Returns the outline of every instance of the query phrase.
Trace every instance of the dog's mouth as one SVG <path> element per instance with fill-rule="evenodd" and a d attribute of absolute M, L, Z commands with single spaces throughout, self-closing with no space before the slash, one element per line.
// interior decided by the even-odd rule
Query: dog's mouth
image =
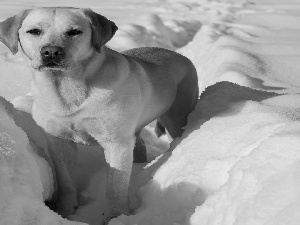
<path fill-rule="evenodd" d="M 66 66 L 65 63 L 52 61 L 47 61 L 49 62 L 44 62 L 40 65 L 38 69 L 41 70 L 66 70 Z"/>

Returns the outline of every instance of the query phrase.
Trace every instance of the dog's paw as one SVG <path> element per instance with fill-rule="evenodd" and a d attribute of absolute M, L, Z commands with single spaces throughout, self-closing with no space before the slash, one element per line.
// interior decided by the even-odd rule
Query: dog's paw
<path fill-rule="evenodd" d="M 75 197 L 72 193 L 72 195 L 64 195 L 63 197 L 61 196 L 56 204 L 56 209 L 53 211 L 55 211 L 60 215 L 65 218 L 67 218 L 71 215 L 73 215 L 78 207 L 78 204 L 77 199 L 75 194 Z"/>

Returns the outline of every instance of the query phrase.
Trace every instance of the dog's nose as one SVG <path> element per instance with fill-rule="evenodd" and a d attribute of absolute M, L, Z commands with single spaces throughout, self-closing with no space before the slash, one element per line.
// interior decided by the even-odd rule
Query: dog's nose
<path fill-rule="evenodd" d="M 65 53 L 63 48 L 58 46 L 45 46 L 41 48 L 41 56 L 44 58 L 52 58 L 50 59 L 57 58 L 61 58 L 63 57 Z"/>

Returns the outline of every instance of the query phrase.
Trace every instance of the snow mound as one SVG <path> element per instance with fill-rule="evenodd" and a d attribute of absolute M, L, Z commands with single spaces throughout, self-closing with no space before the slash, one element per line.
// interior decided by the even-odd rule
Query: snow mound
<path fill-rule="evenodd" d="M 158 1 L 141 3 L 136 0 L 120 2 L 109 2 L 99 5 L 89 0 L 99 13 L 105 12 L 109 18 L 117 22 L 119 29 L 109 46 L 118 50 L 147 46 L 163 47 L 178 50 L 192 60 L 197 69 L 201 97 L 194 113 L 190 115 L 183 137 L 174 141 L 170 150 L 150 163 L 139 173 L 141 165 L 134 169 L 131 187 L 135 214 L 130 216 L 121 216 L 112 220 L 110 225 L 135 224 L 176 225 L 291 224 L 300 224 L 299 212 L 300 206 L 299 195 L 300 123 L 300 95 L 291 93 L 300 93 L 299 3 L 294 0 L 281 2 L 277 0 L 225 1 L 214 0 Z M 47 155 L 43 134 L 28 115 L 16 113 L 4 99 L 0 101 L 1 160 L 0 195 L 0 224 L 77 224 L 63 219 L 45 207 L 43 201 L 51 196 L 53 189 L 52 177 L 50 169 L 51 163 Z M 99 224 L 105 198 L 104 194 L 106 170 L 103 154 L 97 149 L 92 150 L 85 148 L 79 151 L 81 160 L 79 187 L 80 206 L 73 219 L 91 224 Z M 23 61 L 20 56 L 12 57 L 2 45 L 0 59 L 2 67 L 0 95 L 10 100 L 29 91 L 29 70 L 25 69 Z M 169 146 L 167 140 L 158 140 L 153 134 L 153 127 L 150 126 L 143 131 L 149 155 L 151 159 L 162 153 Z M 86 2 L 71 2 L 67 0 L 60 3 L 85 6 Z M 46 4 L 58 4 L 56 0 Z M 15 3 L 12 8 L 18 11 Z M 22 127 L 25 133 L 15 125 Z M 22 7 L 28 7 L 24 2 Z M 4 11 L 3 19 L 7 17 Z"/>
<path fill-rule="evenodd" d="M 168 25 L 156 14 L 147 14 L 139 18 L 139 22 L 134 24 L 127 24 L 120 26 L 113 39 L 109 41 L 108 46 L 109 46 L 119 51 L 126 50 L 133 48 L 142 47 L 162 47 L 170 49 L 175 49 L 181 47 L 185 45 L 190 41 L 191 41 L 194 35 L 199 29 L 201 27 L 201 23 L 195 20 L 185 21 L 169 20 Z"/>
<path fill-rule="evenodd" d="M 280 224 L 284 221 L 294 221 L 288 224 L 300 224 L 300 219 L 298 211 L 300 206 L 300 183 L 297 178 L 300 174 L 299 162 L 300 158 L 300 117 L 299 113 L 300 103 L 300 95 L 280 95 L 273 93 L 254 90 L 227 82 L 220 82 L 206 89 L 202 95 L 196 108 L 189 118 L 189 123 L 183 136 L 170 145 L 174 152 L 169 152 L 152 163 L 146 170 L 153 173 L 153 180 L 140 189 L 142 204 L 134 216 L 122 216 L 113 220 L 109 225 L 134 224 L 154 224 L 158 225 L 177 224 L 190 224 L 195 225 L 206 224 Z"/>
<path fill-rule="evenodd" d="M 0 181 L 0 225 L 34 225 L 75 224 L 81 224 L 65 220 L 45 206 L 44 200 L 51 198 L 54 190 L 53 177 L 51 169 L 49 165 L 45 159 L 39 156 L 46 154 L 40 146 L 45 145 L 44 139 L 38 131 L 40 129 L 27 114 L 14 109 L 11 104 L 1 97 L 0 100 Z M 25 131 L 23 131 L 19 126 L 21 126 Z"/>
<path fill-rule="evenodd" d="M 300 85 L 299 70 L 300 70 L 299 25 L 299 15 L 293 10 L 298 10 L 299 3 L 292 1 L 286 1 L 283 5 L 275 1 L 256 1 L 256 4 L 247 1 L 243 6 L 236 7 L 228 5 L 228 11 L 232 12 L 217 21 L 212 20 L 208 23 L 203 25 L 190 44 L 181 49 L 180 52 L 192 60 L 196 66 L 199 78 L 199 85 L 201 92 L 207 87 L 221 81 L 228 81 L 240 84 L 240 85 L 262 90 L 275 91 L 278 93 L 298 93 Z"/>

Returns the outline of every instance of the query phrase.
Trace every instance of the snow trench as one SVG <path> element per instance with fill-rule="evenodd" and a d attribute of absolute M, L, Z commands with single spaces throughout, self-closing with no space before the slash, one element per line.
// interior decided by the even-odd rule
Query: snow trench
<path fill-rule="evenodd" d="M 182 1 L 157 1 L 158 7 L 154 12 L 145 14 L 137 23 L 122 23 L 116 37 L 107 45 L 118 50 L 146 46 L 163 47 L 176 50 L 191 59 L 197 69 L 201 94 L 195 110 L 189 117 L 188 124 L 182 137 L 175 140 L 170 144 L 166 136 L 159 139 L 153 133 L 153 123 L 143 131 L 149 158 L 153 159 L 150 163 L 134 165 L 130 191 L 131 207 L 134 211 L 133 215 L 127 216 L 123 215 L 110 221 L 109 225 L 131 225 L 135 224 L 150 225 L 195 225 L 300 224 L 300 185 L 299 181 L 300 171 L 300 123 L 299 36 L 299 16 L 300 4 L 296 1 L 290 0 L 283 3 L 275 0 L 251 1 L 212 1 L 204 0 L 183 2 Z M 80 157 L 78 185 L 80 206 L 74 215 L 67 219 L 62 218 L 45 206 L 44 201 L 50 198 L 56 188 L 47 151 L 47 145 L 43 133 L 28 114 L 17 110 L 7 101 L 26 93 L 29 81 L 21 76 L 27 74 L 22 57 L 18 55 L 14 58 L 1 49 L 0 63 L 3 67 L 0 95 L 8 99 L 0 98 L 0 198 L 0 225 L 63 224 L 99 224 L 104 204 L 107 166 L 103 154 L 99 149 L 80 146 Z M 101 8 L 95 5 L 95 9 Z"/>

